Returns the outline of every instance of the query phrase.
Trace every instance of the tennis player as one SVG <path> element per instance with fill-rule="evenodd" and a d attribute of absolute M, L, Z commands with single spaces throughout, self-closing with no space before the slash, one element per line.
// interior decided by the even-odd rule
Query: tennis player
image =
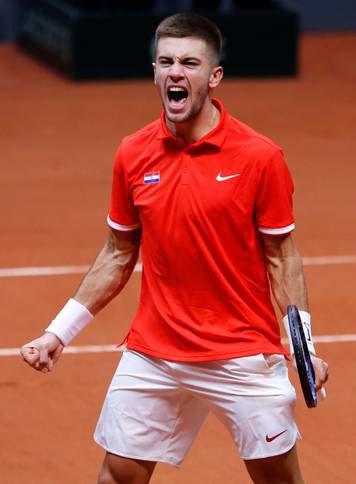
<path fill-rule="evenodd" d="M 212 93 L 222 80 L 223 70 L 219 63 L 221 35 L 215 24 L 195 14 L 185 13 L 165 18 L 157 28 L 154 79 L 163 107 L 161 118 L 122 140 L 115 159 L 108 239 L 77 291 L 40 337 L 25 345 L 21 350 L 24 360 L 38 371 L 51 371 L 63 349 L 125 285 L 133 270 L 141 246 L 143 265 L 141 299 L 129 333 L 125 339 L 126 347 L 107 394 L 95 433 L 95 440 L 107 451 L 97 483 L 148 483 L 157 461 L 179 466 L 208 414 L 211 410 L 230 432 L 254 483 L 303 483 L 295 446 L 299 433 L 294 419 L 295 391 L 288 378 L 286 362 L 287 353 L 281 343 L 279 325 L 271 303 L 270 287 L 282 314 L 291 302 L 300 307 L 304 326 L 313 353 L 310 319 L 301 259 L 293 244 L 291 233 L 295 228 L 292 205 L 293 184 L 281 149 L 273 142 L 231 116 Z M 321 388 L 328 376 L 327 364 L 313 355 L 317 389 Z"/>

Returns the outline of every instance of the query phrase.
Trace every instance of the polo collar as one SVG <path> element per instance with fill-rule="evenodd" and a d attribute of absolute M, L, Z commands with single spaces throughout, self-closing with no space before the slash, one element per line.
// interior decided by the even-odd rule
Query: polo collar
<path fill-rule="evenodd" d="M 194 143 L 190 145 L 185 145 L 174 136 L 168 129 L 166 124 L 164 111 L 161 113 L 157 139 L 170 141 L 188 150 L 198 148 L 205 146 L 211 146 L 220 150 L 221 149 L 226 137 L 229 120 L 229 116 L 221 102 L 213 97 L 212 102 L 221 113 L 219 123 L 216 127 Z"/>

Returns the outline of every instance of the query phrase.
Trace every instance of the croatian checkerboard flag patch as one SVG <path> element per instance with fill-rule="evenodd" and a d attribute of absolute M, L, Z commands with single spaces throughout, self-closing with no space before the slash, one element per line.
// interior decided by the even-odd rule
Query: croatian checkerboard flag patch
<path fill-rule="evenodd" d="M 155 183 L 161 182 L 160 181 L 160 173 L 158 170 L 157 172 L 153 172 L 145 173 L 144 176 L 144 184 Z"/>

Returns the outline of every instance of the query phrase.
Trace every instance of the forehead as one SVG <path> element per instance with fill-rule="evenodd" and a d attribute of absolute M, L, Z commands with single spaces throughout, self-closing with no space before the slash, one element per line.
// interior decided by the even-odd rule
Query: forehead
<path fill-rule="evenodd" d="M 193 57 L 202 58 L 208 55 L 208 47 L 206 43 L 203 39 L 192 37 L 174 38 L 176 37 L 163 37 L 158 40 L 156 52 L 156 57 L 176 57 L 180 58 L 187 57 Z"/>

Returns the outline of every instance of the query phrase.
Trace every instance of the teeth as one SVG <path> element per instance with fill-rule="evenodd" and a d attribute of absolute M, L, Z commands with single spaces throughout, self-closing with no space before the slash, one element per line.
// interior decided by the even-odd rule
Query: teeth
<path fill-rule="evenodd" d="M 169 88 L 170 91 L 177 92 L 185 92 L 185 89 L 184 89 L 180 87 L 173 87 Z"/>

